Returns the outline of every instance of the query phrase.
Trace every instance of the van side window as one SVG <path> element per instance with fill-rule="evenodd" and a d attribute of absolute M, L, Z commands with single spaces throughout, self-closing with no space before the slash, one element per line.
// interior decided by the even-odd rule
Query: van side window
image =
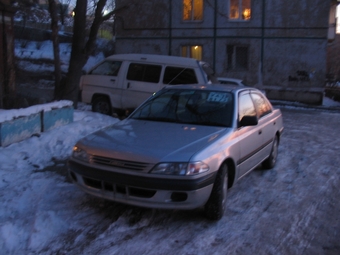
<path fill-rule="evenodd" d="M 166 67 L 164 75 L 163 82 L 165 84 L 173 85 L 180 84 L 196 84 L 198 83 L 197 78 L 193 69 L 186 68 L 172 67 Z"/>
<path fill-rule="evenodd" d="M 158 83 L 160 79 L 160 77 L 162 66 L 158 65 L 149 65 L 145 64 L 131 63 L 128 70 L 127 77 L 128 80 L 141 81 L 154 83 Z"/>
<path fill-rule="evenodd" d="M 99 75 L 117 76 L 121 65 L 123 63 L 120 61 L 105 61 L 99 65 L 91 71 L 90 70 L 90 74 Z"/>

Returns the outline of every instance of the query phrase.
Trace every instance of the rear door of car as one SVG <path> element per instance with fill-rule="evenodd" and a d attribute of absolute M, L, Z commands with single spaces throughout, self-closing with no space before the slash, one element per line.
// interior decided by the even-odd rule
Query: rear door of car
<path fill-rule="evenodd" d="M 257 112 L 259 123 L 258 121 L 258 125 L 262 133 L 262 138 L 263 148 L 259 156 L 263 159 L 265 159 L 269 154 L 271 150 L 272 142 L 276 132 L 276 122 L 274 118 L 273 120 L 272 108 L 270 104 L 266 98 L 261 94 L 257 92 L 252 92 L 251 95 Z"/>
<path fill-rule="evenodd" d="M 241 127 L 237 130 L 237 134 L 239 141 L 239 154 L 240 156 L 237 162 L 238 168 L 239 170 L 238 175 L 238 179 L 244 175 L 251 170 L 260 163 L 262 159 L 260 155 L 263 148 L 263 144 L 262 129 L 258 124 L 254 126 L 249 126 Z M 240 122 L 243 116 L 258 116 L 252 99 L 250 95 L 249 91 L 244 91 L 239 94 L 238 105 L 238 119 Z"/>

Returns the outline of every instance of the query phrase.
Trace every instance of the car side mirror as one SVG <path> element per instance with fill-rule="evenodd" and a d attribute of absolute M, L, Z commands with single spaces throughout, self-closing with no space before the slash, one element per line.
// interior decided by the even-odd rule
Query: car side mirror
<path fill-rule="evenodd" d="M 243 116 L 243 117 L 240 122 L 240 127 L 243 126 L 256 126 L 258 124 L 258 120 L 257 116 Z"/>

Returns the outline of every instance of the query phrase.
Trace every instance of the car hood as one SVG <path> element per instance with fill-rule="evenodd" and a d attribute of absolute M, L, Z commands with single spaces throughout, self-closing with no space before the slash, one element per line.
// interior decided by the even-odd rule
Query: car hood
<path fill-rule="evenodd" d="M 218 139 L 224 134 L 230 130 L 230 128 L 195 125 L 138 120 L 130 119 L 126 119 L 109 127 L 96 132 L 82 139 L 77 145 L 86 150 L 89 154 L 94 155 L 132 161 L 155 163 L 162 161 L 189 161 L 192 156 Z"/>

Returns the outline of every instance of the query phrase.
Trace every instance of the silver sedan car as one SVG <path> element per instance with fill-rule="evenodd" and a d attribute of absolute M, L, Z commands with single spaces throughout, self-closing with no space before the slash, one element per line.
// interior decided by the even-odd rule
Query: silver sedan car
<path fill-rule="evenodd" d="M 278 147 L 283 129 L 282 115 L 280 109 L 274 109 L 265 96 L 257 89 L 245 87 L 217 85 L 185 85 L 169 86 L 154 94 L 140 106 L 127 118 L 111 126 L 83 138 L 74 146 L 73 153 L 69 160 L 69 174 L 73 182 L 84 191 L 95 196 L 127 204 L 152 208 L 175 209 L 190 209 L 204 207 L 205 216 L 216 221 L 224 215 L 227 192 L 236 182 L 260 164 L 265 168 L 273 168 L 277 159 Z"/>

